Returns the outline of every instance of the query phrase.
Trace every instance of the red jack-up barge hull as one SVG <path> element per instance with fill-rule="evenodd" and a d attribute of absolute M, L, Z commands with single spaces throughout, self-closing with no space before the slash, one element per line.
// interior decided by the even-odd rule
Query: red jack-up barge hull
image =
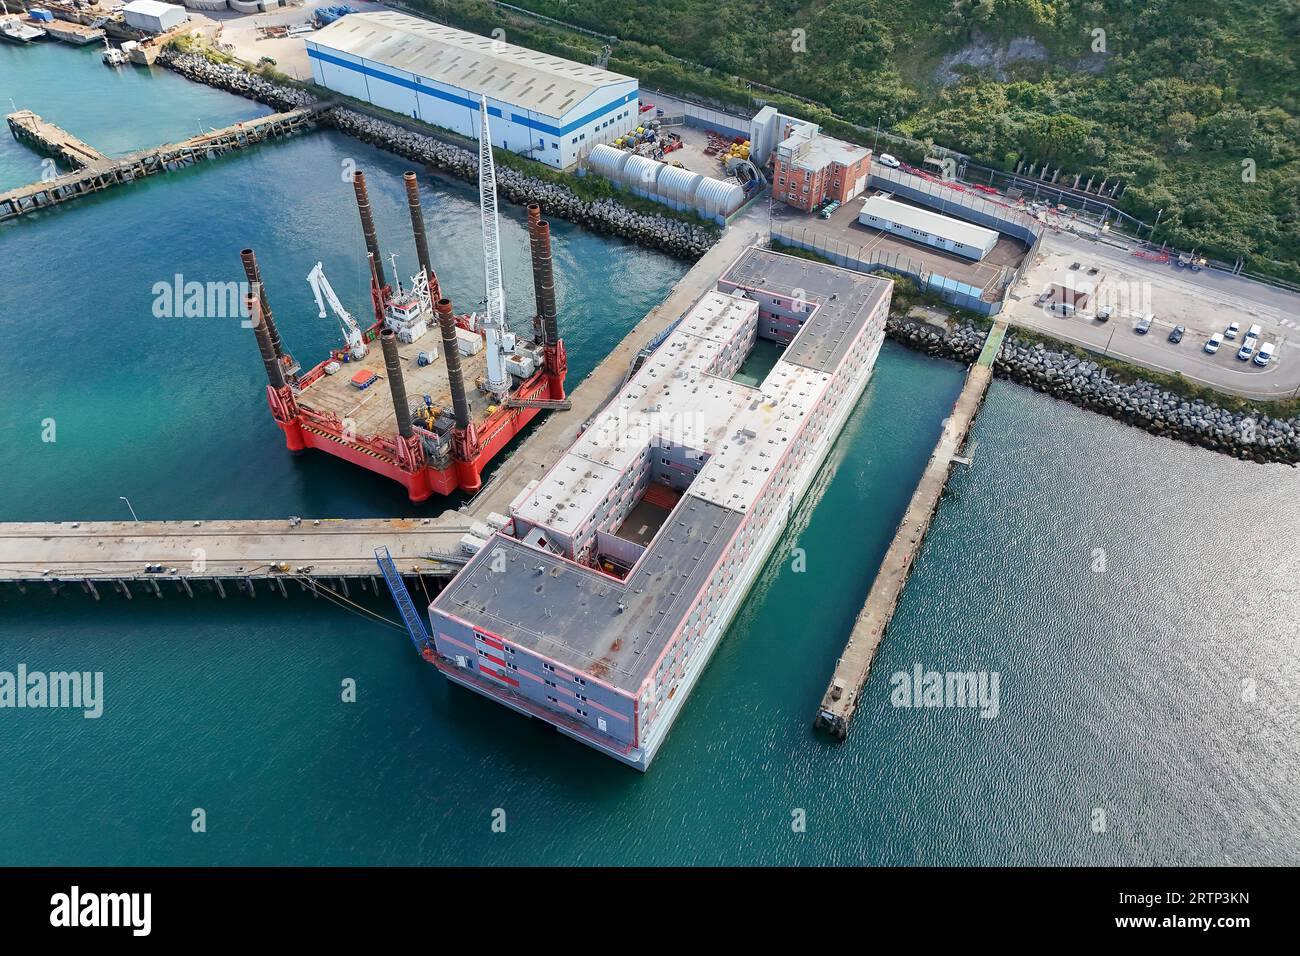
<path fill-rule="evenodd" d="M 456 328 L 470 329 L 469 316 L 454 317 L 450 301 L 442 296 L 429 257 L 415 172 L 404 175 L 417 253 L 439 328 L 454 419 L 450 432 L 435 433 L 432 418 L 420 424 L 413 416 L 406 392 L 396 337 L 385 321 L 393 294 L 384 274 L 363 173 L 354 174 L 354 186 L 371 268 L 371 298 L 376 321 L 363 332 L 364 342 L 381 346 L 397 425 L 395 433 L 359 435 L 337 415 L 306 407 L 298 398 L 327 373 L 326 366 L 343 358 L 345 350 L 337 351 L 302 375 L 281 341 L 252 249 L 242 252 L 245 273 L 253 291 L 248 303 L 252 324 L 268 378 L 267 402 L 291 452 L 317 449 L 403 484 L 412 503 L 460 491 L 471 495 L 481 488 L 483 470 L 541 411 L 566 407 L 564 384 L 567 360 L 557 321 L 549 230 L 536 203 L 527 208 L 537 313 L 534 319 L 534 336 L 544 358 L 536 372 L 512 389 L 508 397 L 478 421 L 472 421 L 461 370 Z"/>

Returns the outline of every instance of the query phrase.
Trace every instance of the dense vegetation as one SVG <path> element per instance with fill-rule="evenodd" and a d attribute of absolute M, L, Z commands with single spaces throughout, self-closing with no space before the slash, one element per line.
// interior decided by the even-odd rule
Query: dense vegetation
<path fill-rule="evenodd" d="M 1021 160 L 1126 182 L 1120 206 L 1150 224 L 1162 210 L 1156 241 L 1200 249 L 1227 262 L 1245 256 L 1249 270 L 1300 279 L 1300 0 L 906 0 L 513 0 L 517 6 L 619 38 L 612 46 L 609 68 L 635 75 L 645 84 L 748 106 L 756 95 L 784 107 L 797 101 L 747 84 L 755 80 L 813 101 L 792 110 L 853 139 L 856 133 L 836 118 L 869 127 L 876 125 L 964 152 L 983 163 L 1010 170 Z M 503 26 L 508 40 L 591 63 L 606 44 L 602 39 L 511 13 L 482 0 L 410 0 L 430 15 L 484 33 Z M 1011 40 L 1020 56 L 1005 56 Z"/>

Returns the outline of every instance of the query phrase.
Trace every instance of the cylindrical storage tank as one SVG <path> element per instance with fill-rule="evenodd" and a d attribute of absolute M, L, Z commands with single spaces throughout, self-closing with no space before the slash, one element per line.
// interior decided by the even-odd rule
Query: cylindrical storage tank
<path fill-rule="evenodd" d="M 229 0 L 229 6 L 237 12 L 246 13 L 256 13 L 261 12 L 261 7 L 260 0 Z"/>
<path fill-rule="evenodd" d="M 185 6 L 190 9 L 204 11 L 220 11 L 228 8 L 227 0 L 183 0 Z"/>
<path fill-rule="evenodd" d="M 660 196 L 669 200 L 680 208 L 683 203 L 693 203 L 696 191 L 700 183 L 704 178 L 701 174 L 679 167 L 665 165 L 658 178 L 657 186 Z"/>
<path fill-rule="evenodd" d="M 592 150 L 588 157 L 589 170 L 617 182 L 621 181 L 621 175 L 623 168 L 632 154 L 605 144 L 598 144 Z"/>
<path fill-rule="evenodd" d="M 622 170 L 621 177 L 624 184 L 635 193 L 642 195 L 653 195 L 656 191 L 656 184 L 659 173 L 664 168 L 663 164 L 647 158 L 635 155 L 630 155 Z"/>
<path fill-rule="evenodd" d="M 706 178 L 699 186 L 695 194 L 696 208 L 703 216 L 726 217 L 740 208 L 744 201 L 744 192 L 739 183 L 733 180 L 724 180 L 713 178 Z"/>

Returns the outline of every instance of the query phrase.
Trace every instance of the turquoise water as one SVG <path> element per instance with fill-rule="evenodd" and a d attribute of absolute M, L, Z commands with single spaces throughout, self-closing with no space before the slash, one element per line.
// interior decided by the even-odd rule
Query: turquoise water
<path fill-rule="evenodd" d="M 996 382 L 976 427 L 974 465 L 955 474 L 875 667 L 849 740 L 837 745 L 811 731 L 811 718 L 836 657 L 963 378 L 960 368 L 887 345 L 862 402 L 647 775 L 640 775 L 448 683 L 412 653 L 406 637 L 306 597 L 120 599 L 0 590 L 0 668 L 103 670 L 106 712 L 96 721 L 71 712 L 0 710 L 0 751 L 11 769 L 0 795 L 0 863 L 471 863 L 885 863 L 1300 863 L 1296 726 L 1300 472 L 1244 464 L 1140 433 L 1010 384 Z M 238 277 L 240 246 L 257 246 L 282 333 L 299 355 L 316 354 L 334 340 L 301 278 L 320 257 L 346 302 L 363 302 L 359 228 L 339 168 L 349 157 L 368 170 L 384 245 L 411 261 L 396 161 L 344 138 L 319 133 L 104 195 L 0 232 L 0 315 L 11 387 L 0 392 L 0 519 L 123 518 L 122 493 L 144 517 L 411 514 L 400 490 L 318 455 L 289 458 L 260 398 L 262 371 L 249 333 L 228 320 L 156 320 L 149 288 L 178 270 L 197 279 Z M 575 383 L 682 272 L 672 260 L 554 223 L 561 310 Z M 433 255 L 455 301 L 472 299 L 480 283 L 475 195 L 466 189 L 425 183 Z M 923 668 L 999 672 L 1000 715 L 890 707 L 891 673 Z M 514 314 L 526 315 L 529 294 L 519 210 L 510 208 L 503 227 Z M 59 423 L 56 443 L 39 441 L 44 417 Z M 207 833 L 190 832 L 192 809 L 206 810 Z M 340 701 L 344 679 L 357 681 L 357 702 Z M 506 811 L 506 833 L 490 830 L 495 809 Z M 793 811 L 806 811 L 806 832 L 791 831 Z M 1106 812 L 1105 833 L 1090 827 L 1097 807 Z M 801 547 L 807 571 L 786 559 Z"/>

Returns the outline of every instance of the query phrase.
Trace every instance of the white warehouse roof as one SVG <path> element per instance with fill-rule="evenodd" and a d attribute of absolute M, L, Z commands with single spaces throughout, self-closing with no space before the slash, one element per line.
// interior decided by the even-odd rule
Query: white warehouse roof
<path fill-rule="evenodd" d="M 346 15 L 306 39 L 316 45 L 372 61 L 495 99 L 521 108 L 559 118 L 595 91 L 613 84 L 636 83 L 633 78 L 395 12 L 387 11 Z"/>
<path fill-rule="evenodd" d="M 131 0 L 123 9 L 124 14 L 126 12 L 158 17 L 177 11 L 184 12 L 182 5 L 164 3 L 159 0 Z"/>
<path fill-rule="evenodd" d="M 864 201 L 861 212 L 902 226 L 920 230 L 934 236 L 948 239 L 966 246 L 982 249 L 991 248 L 998 238 L 998 232 L 974 224 L 879 195 L 873 195 Z"/>

